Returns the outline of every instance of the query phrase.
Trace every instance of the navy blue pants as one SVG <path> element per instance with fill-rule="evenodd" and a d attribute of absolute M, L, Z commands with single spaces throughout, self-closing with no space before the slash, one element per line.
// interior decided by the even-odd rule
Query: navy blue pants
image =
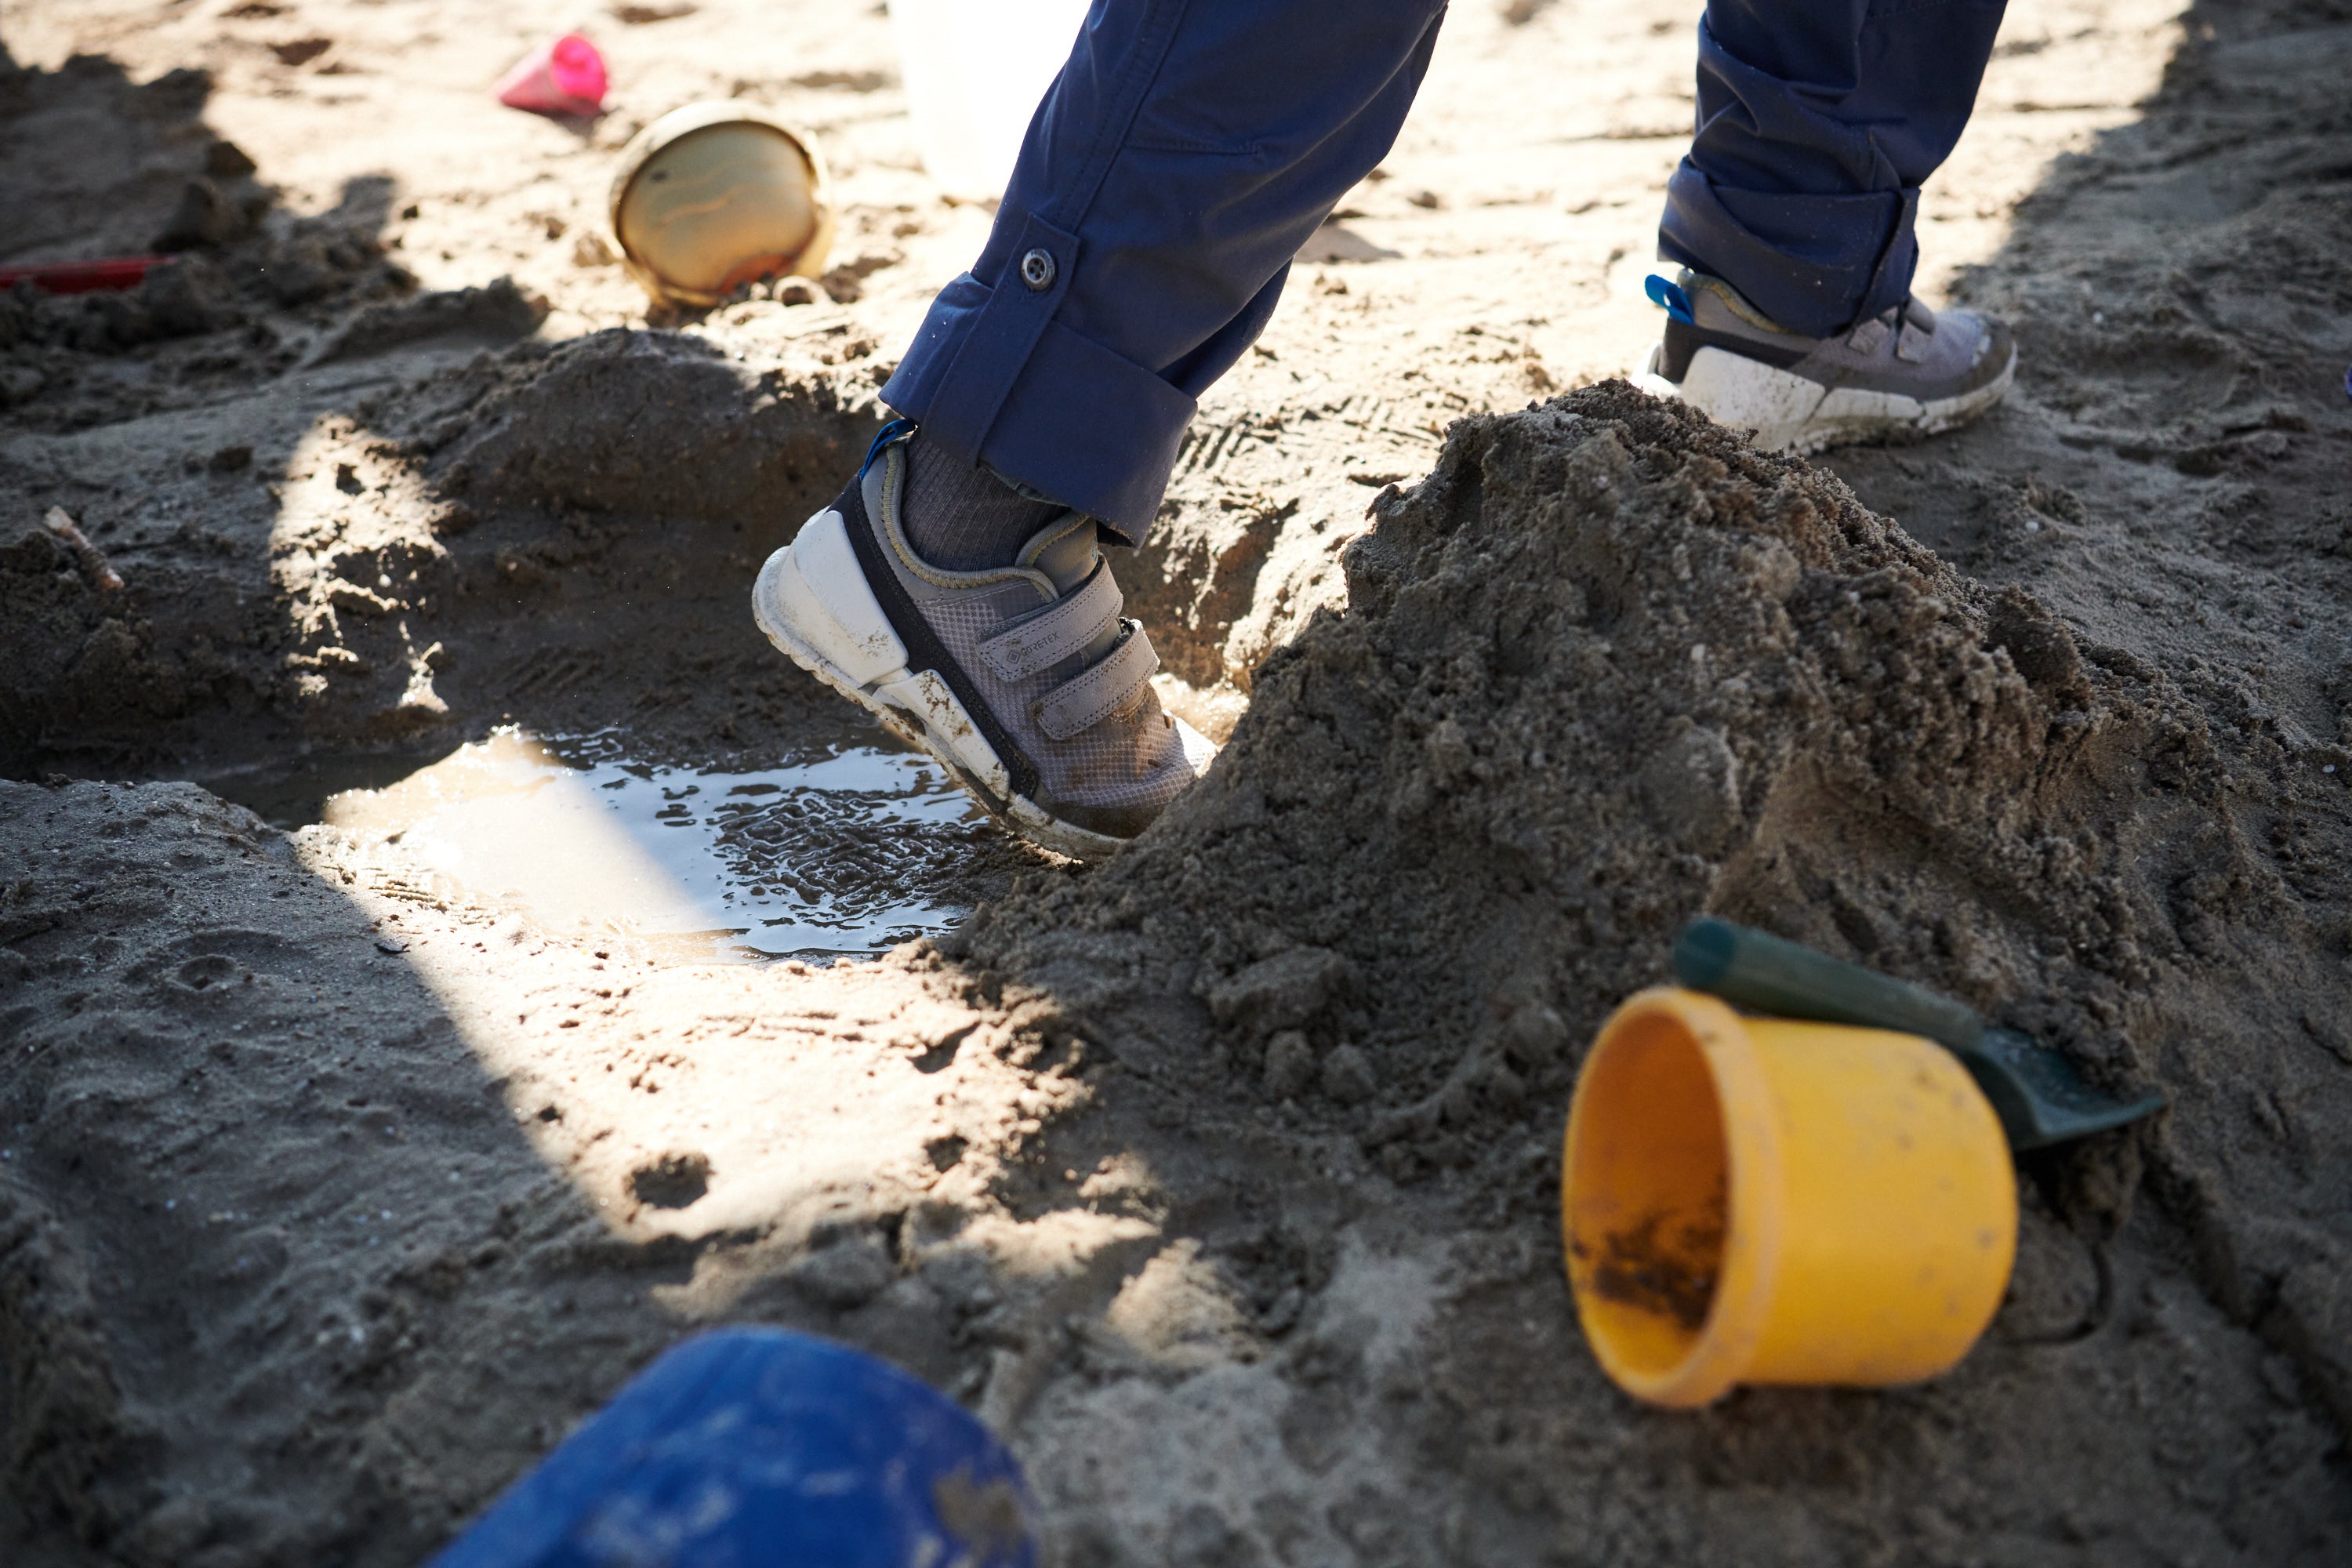
<path fill-rule="evenodd" d="M 1237 360 L 1271 316 L 1293 256 L 1340 198 L 1389 152 L 1427 66 L 1444 9 L 1442 0 L 1096 0 L 1067 63 L 1034 119 L 989 241 L 976 265 L 940 293 L 882 398 L 949 450 L 1097 518 L 1118 539 L 1139 543 L 1150 525 L 1198 395 Z M 1709 0 L 1699 31 L 1696 136 L 1669 184 L 1659 253 L 1724 279 L 1790 329 L 1822 336 L 1905 299 L 1916 261 L 1913 226 L 1919 185 L 1950 153 L 1968 118 L 2006 0 Z"/>

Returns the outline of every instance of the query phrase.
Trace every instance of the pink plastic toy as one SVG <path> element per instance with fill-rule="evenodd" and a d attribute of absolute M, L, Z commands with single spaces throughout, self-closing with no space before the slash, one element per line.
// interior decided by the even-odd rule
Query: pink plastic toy
<path fill-rule="evenodd" d="M 601 112 L 608 83 L 607 70 L 600 53 L 587 39 L 576 34 L 567 34 L 541 44 L 500 79 L 495 89 L 499 101 L 510 107 L 550 115 L 590 116 Z"/>

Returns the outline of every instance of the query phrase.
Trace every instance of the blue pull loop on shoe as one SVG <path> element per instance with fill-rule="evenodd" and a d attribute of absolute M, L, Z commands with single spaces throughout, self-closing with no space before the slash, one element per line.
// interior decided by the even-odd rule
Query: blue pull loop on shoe
<path fill-rule="evenodd" d="M 1653 303 L 1665 310 L 1672 320 L 1686 325 L 1692 324 L 1694 321 L 1689 300 L 1678 284 L 1656 274 L 1651 274 L 1645 279 L 1644 287 L 1646 294 Z"/>
<path fill-rule="evenodd" d="M 1035 1568 L 1034 1512 L 1017 1463 L 981 1422 L 925 1384 L 865 1353 L 812 1336 L 770 1329 L 734 1329 L 703 1335 L 667 1352 L 432 1562 L 429 1568 L 752 1568 L 802 1563 L 835 1568 Z"/>
<path fill-rule="evenodd" d="M 881 454 L 890 446 L 911 437 L 919 426 L 912 419 L 898 418 L 886 423 L 872 440 L 857 471 L 857 478 L 862 479 Z"/>

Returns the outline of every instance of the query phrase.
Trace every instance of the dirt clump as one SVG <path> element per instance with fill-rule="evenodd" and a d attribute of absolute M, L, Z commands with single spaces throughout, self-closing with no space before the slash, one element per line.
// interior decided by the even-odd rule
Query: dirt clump
<path fill-rule="evenodd" d="M 156 658 L 147 619 L 118 592 L 110 592 L 70 547 L 44 529 L 28 529 L 0 549 L 0 590 L 12 610 L 0 632 L 0 654 L 7 655 L 12 677 L 0 692 L 0 771 L 16 772 L 31 764 L 40 735 L 68 713 L 84 724 L 146 725 L 173 715 L 187 702 L 191 660 Z"/>

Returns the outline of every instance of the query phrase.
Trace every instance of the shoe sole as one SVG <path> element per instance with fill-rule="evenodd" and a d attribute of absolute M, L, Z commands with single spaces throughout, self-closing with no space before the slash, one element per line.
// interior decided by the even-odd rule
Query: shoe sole
<path fill-rule="evenodd" d="M 908 652 L 866 580 L 839 510 L 829 508 L 810 519 L 792 542 L 769 556 L 751 592 L 754 621 L 774 647 L 818 680 L 874 714 L 893 734 L 929 753 L 992 816 L 1018 837 L 1073 858 L 1096 861 L 1116 853 L 1129 842 L 1065 822 L 1012 789 L 1010 773 L 962 704 L 938 673 L 908 668 Z"/>
<path fill-rule="evenodd" d="M 1808 455 L 1832 447 L 1897 437 L 1925 437 L 1943 433 L 1970 422 L 2000 400 L 2012 382 L 2017 362 L 2013 344 L 2001 373 L 1982 386 L 1952 397 L 1923 401 L 1901 394 L 1830 386 L 1714 346 L 1700 348 L 1694 355 L 1679 385 L 1657 374 L 1662 344 L 1633 384 L 1654 395 L 1685 400 L 1727 428 L 1753 430 L 1758 447 Z"/>

